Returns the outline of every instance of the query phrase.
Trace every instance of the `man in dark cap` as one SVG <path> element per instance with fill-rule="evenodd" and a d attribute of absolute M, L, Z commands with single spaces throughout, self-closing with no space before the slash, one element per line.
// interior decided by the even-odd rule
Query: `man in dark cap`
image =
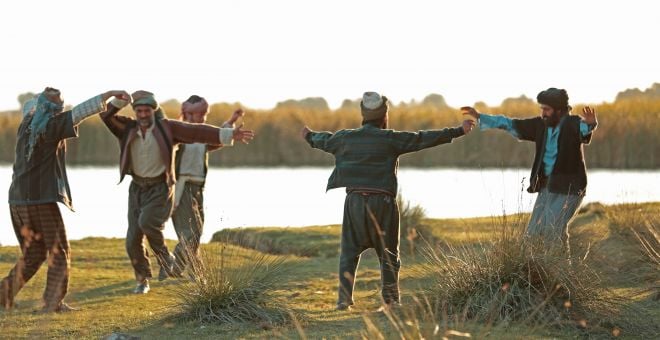
<path fill-rule="evenodd" d="M 585 163 L 583 153 L 583 144 L 589 144 L 597 124 L 596 112 L 589 106 L 584 108 L 582 117 L 572 115 L 567 93 L 564 89 L 550 88 L 539 93 L 537 97 L 541 112 L 539 117 L 524 119 L 513 119 L 500 115 L 491 115 L 477 112 L 473 107 L 461 107 L 463 114 L 470 116 L 479 121 L 479 127 L 484 130 L 495 128 L 503 129 L 520 140 L 535 142 L 536 152 L 532 167 L 528 192 L 538 194 L 526 232 L 527 236 L 541 236 L 551 244 L 563 244 L 569 250 L 568 243 L 569 233 L 567 225 L 580 205 L 586 192 L 587 180 Z"/>
<path fill-rule="evenodd" d="M 354 305 L 353 292 L 356 273 L 361 253 L 370 248 L 375 248 L 381 265 L 382 296 L 385 307 L 399 304 L 399 271 L 400 267 L 399 248 L 399 209 L 396 201 L 398 160 L 400 155 L 447 143 L 471 131 L 474 123 L 470 120 L 464 121 L 461 127 L 413 132 L 398 131 L 387 129 L 389 104 L 387 98 L 374 92 L 365 92 L 361 102 L 362 128 L 340 130 L 335 133 L 312 131 L 305 126 L 302 131 L 302 136 L 312 147 L 333 154 L 335 158 L 335 168 L 328 181 L 327 190 L 346 186 L 347 195 L 345 202 L 342 230 L 337 310 L 345 310 Z"/>
<path fill-rule="evenodd" d="M 34 98 L 26 102 L 23 107 L 23 118 L 18 129 L 12 180 L 8 196 L 13 227 L 23 254 L 7 276 L 0 283 L 0 309 L 12 309 L 14 298 L 25 284 L 30 280 L 44 262 L 48 259 L 48 271 L 43 299 L 45 312 L 67 312 L 75 309 L 62 302 L 68 290 L 71 254 L 64 224 L 57 204 L 58 202 L 73 210 L 70 190 L 66 170 L 66 139 L 78 137 L 78 125 L 85 119 L 104 110 L 108 99 L 114 97 L 126 100 L 131 98 L 126 91 L 109 91 L 98 95 L 76 106 L 72 110 L 63 112 L 63 101 L 59 90 L 48 87 Z"/>
<path fill-rule="evenodd" d="M 253 132 L 239 128 L 220 128 L 205 124 L 194 124 L 157 117 L 160 108 L 153 94 L 147 91 L 138 91 L 132 94 L 133 100 L 132 105 L 136 119 L 116 114 L 123 103 L 119 101 L 112 101 L 108 106 L 108 110 L 100 114 L 102 119 L 111 132 L 118 138 L 120 145 L 120 182 L 127 173 L 133 176 L 129 191 L 128 227 L 126 241 L 126 248 L 135 273 L 137 285 L 133 293 L 140 294 L 147 293 L 150 288 L 149 281 L 152 277 L 150 263 L 143 242 L 146 238 L 160 266 L 159 280 L 163 280 L 173 275 L 175 256 L 168 251 L 163 234 L 164 224 L 170 217 L 174 198 L 173 186 L 175 182 L 173 155 L 175 146 L 180 143 L 201 143 L 222 146 L 232 145 L 234 140 L 246 143 L 254 137 Z"/>
<path fill-rule="evenodd" d="M 174 252 L 176 262 L 173 272 L 173 276 L 180 277 L 186 266 L 188 266 L 188 275 L 193 279 L 197 274 L 197 265 L 200 261 L 198 253 L 204 222 L 204 187 L 208 170 L 208 152 L 216 150 L 221 146 L 199 143 L 180 144 L 175 154 L 175 171 L 176 179 L 174 205 L 172 220 L 179 242 L 176 246 Z M 205 99 L 197 95 L 191 95 L 181 106 L 181 119 L 186 122 L 196 124 L 205 124 L 209 109 L 209 105 Z M 239 107 L 230 118 L 221 125 L 222 128 L 233 128 L 237 120 L 245 114 Z"/>

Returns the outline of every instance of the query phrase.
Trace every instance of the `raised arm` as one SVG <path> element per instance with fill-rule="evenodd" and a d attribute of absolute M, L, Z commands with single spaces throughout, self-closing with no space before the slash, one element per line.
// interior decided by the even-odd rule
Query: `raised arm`
<path fill-rule="evenodd" d="M 582 138 L 582 143 L 589 144 L 591 140 L 591 136 L 593 131 L 597 128 L 598 122 L 596 114 L 595 109 L 587 106 L 582 109 L 583 114 L 581 116 L 582 120 L 580 122 L 580 134 Z"/>
<path fill-rule="evenodd" d="M 126 103 L 130 102 L 130 95 L 126 91 L 116 90 L 112 90 L 98 95 L 83 102 L 75 106 L 72 110 L 72 118 L 74 126 L 79 125 L 84 120 L 95 114 L 100 113 L 106 110 L 106 102 L 112 97 Z"/>
<path fill-rule="evenodd" d="M 125 100 L 116 98 L 107 104 L 107 109 L 103 112 L 100 113 L 100 117 L 106 126 L 117 138 L 121 138 L 127 126 L 130 122 L 135 121 L 133 118 L 129 117 L 116 115 L 116 113 L 130 102 L 130 95 L 129 100 Z"/>
<path fill-rule="evenodd" d="M 226 128 L 232 128 L 234 127 L 237 120 L 244 116 L 244 112 L 241 108 L 237 108 L 233 113 L 231 117 L 221 125 L 221 127 Z"/>
<path fill-rule="evenodd" d="M 474 122 L 471 120 L 465 120 L 460 127 L 447 128 L 439 130 L 424 130 L 416 132 L 397 131 L 393 131 L 392 143 L 397 150 L 401 154 L 418 151 L 424 149 L 451 142 L 454 138 L 458 138 L 470 132 L 474 126 Z"/>

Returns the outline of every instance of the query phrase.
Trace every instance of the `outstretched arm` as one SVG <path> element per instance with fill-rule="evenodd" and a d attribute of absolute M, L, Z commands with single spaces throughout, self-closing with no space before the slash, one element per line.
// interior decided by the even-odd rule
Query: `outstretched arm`
<path fill-rule="evenodd" d="M 513 119 L 503 115 L 491 115 L 477 112 L 473 107 L 465 106 L 461 108 L 463 115 L 470 117 L 478 121 L 479 127 L 481 130 L 496 129 L 504 130 L 514 137 L 521 140 L 532 141 L 536 139 L 535 118 L 529 119 Z"/>
<path fill-rule="evenodd" d="M 416 132 L 398 131 L 394 131 L 392 142 L 396 149 L 402 154 L 413 152 L 451 142 L 453 139 L 458 138 L 470 132 L 474 126 L 474 122 L 470 120 L 465 120 L 460 127 L 447 128 L 440 130 L 424 130 Z"/>
<path fill-rule="evenodd" d="M 461 107 L 462 115 L 470 117 L 479 122 L 479 128 L 482 130 L 494 129 L 495 128 L 503 130 L 507 132 L 516 138 L 520 138 L 520 137 L 516 129 L 514 128 L 513 119 L 503 115 L 492 115 L 480 113 L 476 111 L 473 107 L 465 106 L 466 107 Z"/>
<path fill-rule="evenodd" d="M 224 146 L 233 145 L 234 140 L 247 144 L 254 138 L 254 132 L 251 130 L 246 130 L 242 129 L 243 125 L 236 128 L 220 128 L 212 125 L 204 124 L 194 124 L 173 120 L 166 120 L 171 130 L 173 139 L 177 143 L 199 143 Z"/>
<path fill-rule="evenodd" d="M 301 131 L 301 135 L 307 142 L 312 148 L 316 148 L 329 153 L 333 153 L 333 149 L 329 142 L 334 135 L 333 133 L 327 132 L 317 132 L 310 129 L 305 125 Z"/>

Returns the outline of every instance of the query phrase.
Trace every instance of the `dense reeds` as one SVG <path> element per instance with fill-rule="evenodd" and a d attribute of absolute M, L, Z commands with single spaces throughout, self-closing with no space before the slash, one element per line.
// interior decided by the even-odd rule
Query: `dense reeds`
<path fill-rule="evenodd" d="M 359 101 L 347 101 L 338 109 L 330 110 L 322 97 L 313 100 L 287 101 L 270 110 L 248 110 L 243 122 L 247 127 L 256 131 L 257 136 L 249 146 L 240 145 L 210 154 L 211 166 L 328 166 L 332 164 L 332 156 L 314 151 L 298 136 L 304 123 L 314 130 L 333 131 L 344 128 L 354 128 L 360 125 Z M 588 167 L 594 168 L 632 168 L 657 169 L 660 165 L 659 131 L 660 127 L 660 83 L 643 92 L 622 92 L 613 103 L 594 104 L 600 123 L 591 145 L 585 148 Z M 402 157 L 402 165 L 419 167 L 436 166 L 481 167 L 527 167 L 532 163 L 533 145 L 520 142 L 502 132 L 476 131 L 469 136 L 455 141 L 449 146 L 427 150 Z M 440 95 L 430 95 L 422 102 L 402 102 L 392 107 L 389 127 L 399 130 L 411 130 L 440 128 L 459 125 L 462 118 L 458 110 L 447 105 Z M 94 117 L 80 125 L 80 139 L 71 139 L 68 144 L 68 164 L 101 165 L 115 165 L 119 156 L 117 141 L 105 128 L 99 118 Z M 480 111 L 495 114 L 505 114 L 515 117 L 533 117 L 538 115 L 538 105 L 530 97 L 507 98 L 498 107 L 489 107 L 482 103 L 474 104 Z M 16 130 L 20 121 L 20 114 L 2 113 L 0 117 L 0 162 L 13 163 Z M 212 104 L 208 122 L 217 125 L 224 121 L 239 104 Z M 177 118 L 180 110 L 177 101 L 168 101 L 162 104 L 170 118 Z M 580 113 L 582 105 L 574 105 L 574 114 Z M 124 109 L 121 114 L 132 115 L 131 109 Z"/>

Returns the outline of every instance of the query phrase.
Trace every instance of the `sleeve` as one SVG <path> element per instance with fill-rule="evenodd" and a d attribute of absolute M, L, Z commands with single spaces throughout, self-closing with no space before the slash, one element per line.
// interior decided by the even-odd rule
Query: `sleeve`
<path fill-rule="evenodd" d="M 581 138 L 582 137 L 586 137 L 586 136 L 591 134 L 595 129 L 597 125 L 596 124 L 592 125 L 588 125 L 585 121 L 581 120 L 579 125 Z"/>
<path fill-rule="evenodd" d="M 440 130 L 425 130 L 416 132 L 396 131 L 393 132 L 393 143 L 399 154 L 403 154 L 413 152 L 432 147 L 442 144 L 449 143 L 454 139 L 464 135 L 463 127 L 454 127 Z"/>
<path fill-rule="evenodd" d="M 72 111 L 66 111 L 56 115 L 49 120 L 44 138 L 44 141 L 49 142 L 57 142 L 64 139 L 78 137 L 78 129 L 76 125 L 74 125 Z"/>
<path fill-rule="evenodd" d="M 233 129 L 229 128 L 219 128 L 215 126 L 207 124 L 195 124 L 174 120 L 165 119 L 164 121 L 171 130 L 173 141 L 176 143 L 184 143 L 186 144 L 197 143 L 226 146 L 233 144 Z"/>
<path fill-rule="evenodd" d="M 335 134 L 328 132 L 309 132 L 305 137 L 305 139 L 312 148 L 318 149 L 330 153 L 334 153 L 334 148 L 330 146 L 332 145 L 331 141 Z"/>
<path fill-rule="evenodd" d="M 222 146 L 233 146 L 234 141 L 233 139 L 233 135 L 234 129 L 231 127 L 221 127 L 219 133 L 219 138 Z"/>
<path fill-rule="evenodd" d="M 117 138 L 121 138 L 124 131 L 131 120 L 133 120 L 132 118 L 118 115 L 115 113 L 119 112 L 120 108 L 116 106 L 111 103 L 107 105 L 107 109 L 103 112 L 101 112 L 100 116 L 102 120 L 111 133 L 117 137 Z"/>
<path fill-rule="evenodd" d="M 582 143 L 586 144 L 590 144 L 593 133 L 597 126 L 597 124 L 590 125 L 585 122 L 586 121 L 580 120 L 579 125 L 579 129 L 581 140 Z"/>
<path fill-rule="evenodd" d="M 540 118 L 522 119 L 514 119 L 501 115 L 492 115 L 481 113 L 479 120 L 479 126 L 481 130 L 496 129 L 500 129 L 505 131 L 514 137 L 520 140 L 531 141 L 536 141 L 536 121 Z"/>
<path fill-rule="evenodd" d="M 504 130 L 513 136 L 519 138 L 517 131 L 513 128 L 513 119 L 510 118 L 503 115 L 492 115 L 481 113 L 479 119 L 479 127 L 481 130 L 498 129 Z"/>
<path fill-rule="evenodd" d="M 73 125 L 79 125 L 82 121 L 91 116 L 99 113 L 106 110 L 106 105 L 103 100 L 102 95 L 98 95 L 75 106 L 72 110 Z"/>

